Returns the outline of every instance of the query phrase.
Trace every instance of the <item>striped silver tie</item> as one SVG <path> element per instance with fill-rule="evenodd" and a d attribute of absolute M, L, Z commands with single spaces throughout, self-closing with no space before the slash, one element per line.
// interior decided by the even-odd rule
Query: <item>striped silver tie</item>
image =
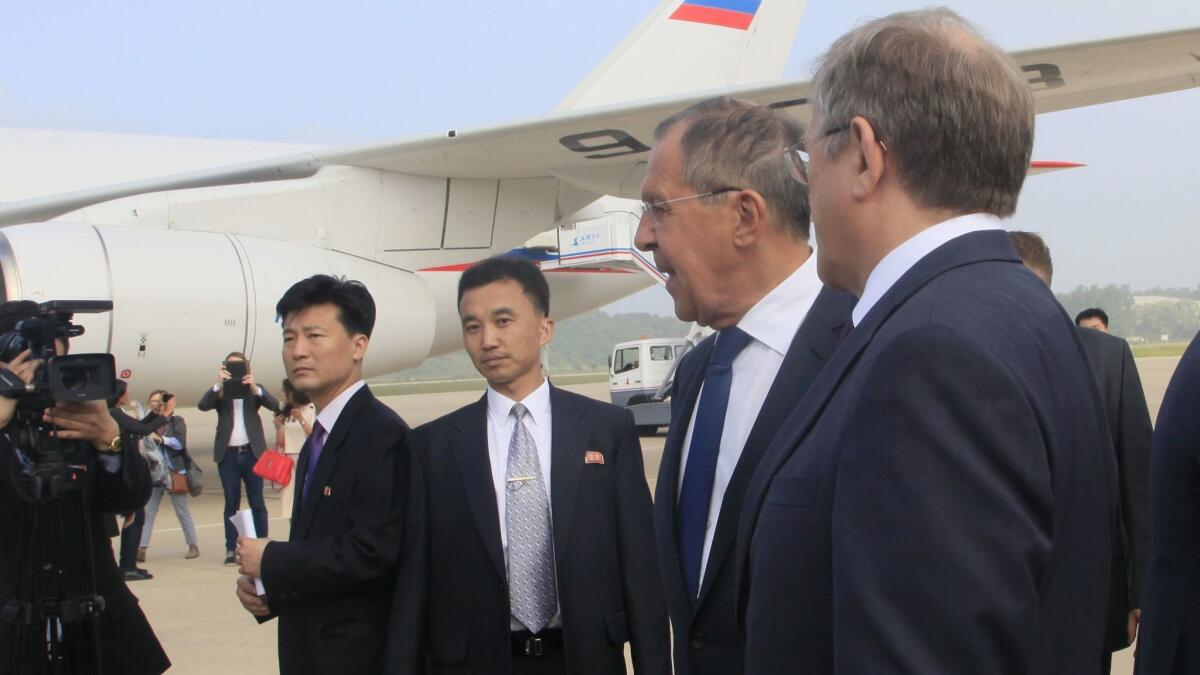
<path fill-rule="evenodd" d="M 508 455 L 506 474 L 506 519 L 508 568 L 511 612 L 529 631 L 536 633 L 546 626 L 557 612 L 557 596 L 552 531 L 547 494 L 535 442 L 523 419 L 529 414 L 525 406 L 519 403 L 513 406 L 510 413 L 515 419 Z"/>

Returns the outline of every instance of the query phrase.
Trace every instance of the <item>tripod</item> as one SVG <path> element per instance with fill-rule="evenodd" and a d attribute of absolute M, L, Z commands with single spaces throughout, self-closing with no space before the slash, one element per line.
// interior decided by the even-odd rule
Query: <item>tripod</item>
<path fill-rule="evenodd" d="M 102 675 L 98 614 L 104 610 L 105 600 L 96 594 L 90 511 L 88 507 L 88 463 L 81 461 L 75 462 L 65 456 L 62 443 L 38 434 L 19 434 L 26 436 L 41 436 L 32 440 L 39 448 L 31 460 L 14 449 L 15 464 L 9 467 L 8 479 L 18 498 L 18 557 L 16 595 L 0 604 L 0 628 L 11 630 L 11 651 L 7 656 L 9 672 L 53 675 L 82 673 Z"/>

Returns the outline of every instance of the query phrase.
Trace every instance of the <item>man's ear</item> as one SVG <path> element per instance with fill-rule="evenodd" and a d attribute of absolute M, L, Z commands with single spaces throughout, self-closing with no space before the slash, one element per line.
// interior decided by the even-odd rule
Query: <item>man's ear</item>
<path fill-rule="evenodd" d="M 852 189 L 853 196 L 860 201 L 868 199 L 879 191 L 886 172 L 886 155 L 884 146 L 879 141 L 871 124 L 864 117 L 856 116 L 851 120 L 848 133 L 851 137 L 850 145 L 857 158 L 856 173 Z"/>
<path fill-rule="evenodd" d="M 734 244 L 740 247 L 752 246 L 762 235 L 767 224 L 768 211 L 764 198 L 755 190 L 747 189 L 739 192 L 734 195 L 737 220 L 734 233 Z"/>
<path fill-rule="evenodd" d="M 369 345 L 369 337 L 362 333 L 358 333 L 352 337 L 353 347 L 353 352 L 352 356 L 355 362 L 361 362 L 365 357 L 366 352 Z"/>
<path fill-rule="evenodd" d="M 554 320 L 546 316 L 541 319 L 541 333 L 539 347 L 543 347 L 549 343 L 552 340 L 554 331 Z"/>

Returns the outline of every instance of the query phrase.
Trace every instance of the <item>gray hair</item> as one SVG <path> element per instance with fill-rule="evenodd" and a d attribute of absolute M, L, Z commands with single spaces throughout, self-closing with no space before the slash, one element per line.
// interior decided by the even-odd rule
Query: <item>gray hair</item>
<path fill-rule="evenodd" d="M 679 124 L 686 124 L 681 140 L 683 159 L 683 180 L 701 193 L 731 187 L 754 190 L 759 193 L 777 218 L 784 232 L 805 240 L 809 237 L 810 210 L 806 191 L 791 178 L 784 159 L 787 148 L 803 141 L 803 127 L 784 113 L 749 101 L 724 97 L 718 97 L 699 102 L 661 122 L 655 130 L 655 139 L 660 141 Z"/>
<path fill-rule="evenodd" d="M 900 179 L 913 198 L 926 207 L 1009 216 L 1014 212 L 1031 155 L 1034 133 L 1034 100 L 1024 77 L 1010 57 L 984 38 L 973 25 L 946 8 L 897 13 L 868 22 L 838 39 L 820 60 L 811 97 L 815 120 L 826 134 L 860 115 L 869 121 L 899 169 Z M 825 144 L 828 157 L 836 154 L 847 140 L 847 134 L 834 134 Z"/>

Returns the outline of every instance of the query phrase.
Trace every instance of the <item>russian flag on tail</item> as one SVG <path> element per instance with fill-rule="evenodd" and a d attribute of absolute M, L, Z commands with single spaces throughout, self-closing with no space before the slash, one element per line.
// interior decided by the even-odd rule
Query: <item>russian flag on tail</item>
<path fill-rule="evenodd" d="M 751 24 L 762 0 L 686 0 L 668 19 L 692 22 L 743 30 L 747 30 Z"/>

